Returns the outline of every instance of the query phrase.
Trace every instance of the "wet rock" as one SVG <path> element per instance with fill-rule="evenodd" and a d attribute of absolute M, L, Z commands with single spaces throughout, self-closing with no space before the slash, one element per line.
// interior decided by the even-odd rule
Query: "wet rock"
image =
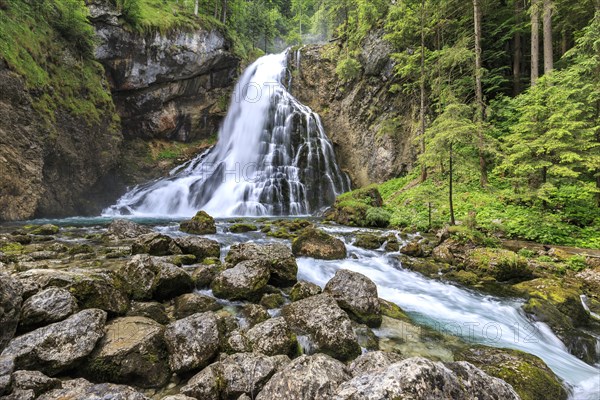
<path fill-rule="evenodd" d="M 164 397 L 160 400 L 196 400 L 195 398 L 181 394 L 177 394 L 179 395 L 172 395 Z"/>
<path fill-rule="evenodd" d="M 321 287 L 313 283 L 305 281 L 298 281 L 293 287 L 290 294 L 290 301 L 296 301 L 304 299 L 321 293 L 322 291 Z"/>
<path fill-rule="evenodd" d="M 488 376 L 480 370 L 468 363 L 464 362 L 453 363 L 451 367 L 454 371 L 440 363 L 416 357 L 404 360 L 390 365 L 384 369 L 358 376 L 340 385 L 336 395 L 331 397 L 336 400 L 360 400 L 390 398 L 416 398 L 425 400 L 442 399 L 476 398 L 481 400 L 504 399 L 520 399 L 512 387 L 502 380 Z"/>
<path fill-rule="evenodd" d="M 266 309 L 263 306 L 254 304 L 248 304 L 243 306 L 241 312 L 241 316 L 245 318 L 249 327 L 251 327 L 257 324 L 267 320 L 271 317 L 270 316 Z"/>
<path fill-rule="evenodd" d="M 387 238 L 370 233 L 360 233 L 356 235 L 356 239 L 354 243 L 354 246 L 363 248 L 373 250 L 380 248 L 385 242 Z"/>
<path fill-rule="evenodd" d="M 186 372 L 201 368 L 207 365 L 217 354 L 219 347 L 219 331 L 215 315 L 211 312 L 199 314 L 195 314 L 167 325 L 164 336 L 169 354 L 169 364 L 173 372 L 178 373 Z"/>
<path fill-rule="evenodd" d="M 465 262 L 467 269 L 479 275 L 490 276 L 500 282 L 511 280 L 525 280 L 533 278 L 533 274 L 525 258 L 509 250 L 488 248 L 478 248 L 467 251 Z"/>
<path fill-rule="evenodd" d="M 181 222 L 180 226 L 180 230 L 187 233 L 194 234 L 212 234 L 216 233 L 216 227 L 214 219 L 210 215 L 203 211 L 199 211 L 191 220 Z"/>
<path fill-rule="evenodd" d="M 535 356 L 517 350 L 492 348 L 483 346 L 475 346 L 455 353 L 456 360 L 466 361 L 481 369 L 488 374 L 503 380 L 510 384 L 523 400 L 535 400 L 544 398 L 551 399 L 564 400 L 569 397 L 567 392 L 561 382 L 542 360 Z"/>
<path fill-rule="evenodd" d="M 106 319 L 106 312 L 96 309 L 88 309 L 75 314 L 63 321 L 52 324 L 15 338 L 8 345 L 0 356 L 13 364 L 12 369 L 36 369 L 51 376 L 71 368 L 92 352 L 98 340 L 104 336 L 104 326 Z"/>
<path fill-rule="evenodd" d="M 424 254 L 423 248 L 417 240 L 413 240 L 413 241 L 407 243 L 403 246 L 400 248 L 400 252 L 406 255 L 413 257 L 422 257 Z"/>
<path fill-rule="evenodd" d="M 2 351 L 15 334 L 19 320 L 22 303 L 22 294 L 23 288 L 19 281 L 6 274 L 0 274 L 0 352 Z"/>
<path fill-rule="evenodd" d="M 343 269 L 337 271 L 333 278 L 329 281 L 325 287 L 324 292 L 330 294 L 337 302 L 340 307 L 349 313 L 352 318 L 361 323 L 364 323 L 371 327 L 378 327 L 381 323 L 381 310 L 376 285 L 368 278 L 362 274 Z"/>
<path fill-rule="evenodd" d="M 120 273 L 128 284 L 130 288 L 133 299 L 138 300 L 147 300 L 153 298 L 161 300 L 171 298 L 192 291 L 194 287 L 194 283 L 191 276 L 184 270 L 174 265 L 159 260 L 155 260 L 148 256 L 144 255 L 137 255 L 132 258 L 132 260 L 120 269 Z"/>
<path fill-rule="evenodd" d="M 189 236 L 175 238 L 175 242 L 180 249 L 186 254 L 190 254 L 195 256 L 197 261 L 200 262 L 207 258 L 220 258 L 220 244 L 216 241 L 201 237 Z"/>
<path fill-rule="evenodd" d="M 35 235 L 45 236 L 54 235 L 58 233 L 60 229 L 56 226 L 51 224 L 46 224 L 37 227 L 33 229 L 29 232 L 30 234 Z"/>
<path fill-rule="evenodd" d="M 243 223 L 238 223 L 234 224 L 229 227 L 229 231 L 233 233 L 244 233 L 258 230 L 257 226 L 253 224 Z"/>
<path fill-rule="evenodd" d="M 260 301 L 261 305 L 268 309 L 275 309 L 280 308 L 284 303 L 285 305 L 285 299 L 281 293 L 268 293 L 263 295 Z"/>
<path fill-rule="evenodd" d="M 167 357 L 163 335 L 164 330 L 163 326 L 148 318 L 142 317 L 122 317 L 109 322 L 105 328 L 105 336 L 99 343 L 87 362 L 85 367 L 86 375 L 97 381 L 107 381 L 117 383 L 127 383 L 142 387 L 161 387 L 169 380 L 170 373 L 167 363 Z"/>
<path fill-rule="evenodd" d="M 27 299 L 23 304 L 21 314 L 20 329 L 28 330 L 34 328 L 63 320 L 77 311 L 77 301 L 68 290 L 60 288 L 55 288 L 51 287 L 40 292 Z"/>
<path fill-rule="evenodd" d="M 79 400 L 102 400 L 106 399 L 123 400 L 150 400 L 149 398 L 129 386 L 112 384 L 108 383 L 94 384 L 84 379 L 80 378 L 63 382 L 61 388 L 49 391 L 41 395 L 37 400 L 54 400 L 58 399 Z"/>
<path fill-rule="evenodd" d="M 164 256 L 176 254 L 181 254 L 181 250 L 177 245 L 174 240 L 167 236 L 154 232 L 138 236 L 132 245 L 132 255 L 141 254 L 147 254 L 155 256 Z"/>
<path fill-rule="evenodd" d="M 352 328 L 352 324 L 346 313 L 340 308 L 332 297 L 325 294 L 321 294 L 286 305 L 282 310 L 282 315 L 291 328 L 298 334 L 308 335 L 316 345 L 319 351 L 343 361 L 350 360 L 359 355 L 361 351 L 355 334 Z"/>
<path fill-rule="evenodd" d="M 221 347 L 221 351 L 229 354 L 251 352 L 252 350 L 252 344 L 243 331 L 237 329 L 227 335 L 224 342 Z"/>
<path fill-rule="evenodd" d="M 432 255 L 435 261 L 448 264 L 454 264 L 455 260 L 454 253 L 453 255 L 452 249 L 454 246 L 451 240 L 447 240 L 433 249 Z"/>
<path fill-rule="evenodd" d="M 308 228 L 292 242 L 292 250 L 294 255 L 328 260 L 339 259 L 344 259 L 346 256 L 346 247 L 342 241 L 320 230 Z"/>
<path fill-rule="evenodd" d="M 290 361 L 286 356 L 269 357 L 261 354 L 251 353 L 238 353 L 223 358 L 218 362 L 212 364 L 196 375 L 181 389 L 181 393 L 198 399 L 209 400 L 218 400 L 222 398 L 230 398 L 234 399 L 244 394 L 254 396 L 261 390 L 263 386 L 281 367 Z"/>
<path fill-rule="evenodd" d="M 165 325 L 169 323 L 169 319 L 166 312 L 164 305 L 160 303 L 156 302 L 132 302 L 130 308 L 127 313 L 127 316 L 136 316 L 149 318 L 159 323 L 160 324 Z"/>
<path fill-rule="evenodd" d="M 253 351 L 262 353 L 270 356 L 279 354 L 293 356 L 297 351 L 298 345 L 295 336 L 289 327 L 284 318 L 276 317 L 265 321 L 256 325 L 246 332 L 246 336 L 252 344 Z"/>
<path fill-rule="evenodd" d="M 194 293 L 186 294 L 177 297 L 174 301 L 174 311 L 176 319 L 181 319 L 194 314 L 209 311 L 215 311 L 221 308 L 214 298 L 200 294 Z"/>
<path fill-rule="evenodd" d="M 61 387 L 61 381 L 55 378 L 51 378 L 38 371 L 19 370 L 14 372 L 12 375 L 12 383 L 13 395 L 17 392 L 29 391 L 33 392 L 35 398 L 36 397 L 47 391 Z"/>
<path fill-rule="evenodd" d="M 129 239 L 134 239 L 140 236 L 152 233 L 152 229 L 129 220 L 125 219 L 114 219 L 108 227 L 108 235 L 114 239 L 118 239 L 122 240 Z"/>
<path fill-rule="evenodd" d="M 299 400 L 303 399 L 320 400 L 328 400 L 332 399 L 339 385 L 350 378 L 350 377 L 344 364 L 324 354 L 316 354 L 311 356 L 303 355 L 294 360 L 273 376 L 256 397 L 257 400 Z"/>
<path fill-rule="evenodd" d="M 384 369 L 392 364 L 402 360 L 402 356 L 396 353 L 379 351 L 371 351 L 360 356 L 351 363 L 348 368 L 353 377 L 355 377 L 378 371 Z"/>
<path fill-rule="evenodd" d="M 205 264 L 197 265 L 192 273 L 192 277 L 194 281 L 197 288 L 201 289 L 210 287 L 212 282 L 218 273 L 224 269 L 220 263 L 216 263 L 208 265 Z"/>
<path fill-rule="evenodd" d="M 255 260 L 249 260 L 238 263 L 235 267 L 221 272 L 216 276 L 211 285 L 211 288 L 215 296 L 232 300 L 249 300 L 251 301 L 260 299 L 270 278 L 270 274 L 269 270 L 262 262 Z"/>
<path fill-rule="evenodd" d="M 289 286 L 293 284 L 297 281 L 297 277 L 298 267 L 293 254 L 289 247 L 283 244 L 277 243 L 264 245 L 260 245 L 255 243 L 241 243 L 232 246 L 226 258 L 226 262 L 235 265 L 243 261 L 251 260 L 260 261 L 268 268 L 271 275 L 269 283 L 278 286 Z"/>

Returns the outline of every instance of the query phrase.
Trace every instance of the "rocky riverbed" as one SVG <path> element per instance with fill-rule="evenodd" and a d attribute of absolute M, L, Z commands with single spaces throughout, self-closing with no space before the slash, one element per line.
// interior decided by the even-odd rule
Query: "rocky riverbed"
<path fill-rule="evenodd" d="M 598 297 L 600 270 L 592 265 L 578 273 L 554 271 L 561 264 L 539 261 L 540 256 L 560 258 L 558 250 L 539 250 L 548 253 L 531 259 L 506 249 L 488 249 L 461 238 L 460 233 L 446 231 L 432 238 L 392 231 L 345 228 L 307 220 L 272 220 L 215 221 L 205 213 L 182 223 L 165 221 L 142 225 L 126 220 L 70 221 L 59 224 L 3 226 L 0 238 L 0 395 L 5 399 L 109 398 L 132 399 L 377 399 L 392 398 L 567 399 L 570 389 L 539 357 L 517 350 L 491 347 L 447 329 L 435 329 L 424 317 L 385 299 L 376 271 L 359 273 L 351 265 L 372 253 L 395 262 L 397 270 L 415 270 L 414 279 L 434 278 L 424 282 L 452 281 L 482 292 L 522 297 L 523 310 L 534 320 L 544 321 L 575 356 L 590 364 L 597 363 L 596 338 L 600 330 L 592 315 Z M 588 312 L 579 298 L 586 294 L 592 313 Z"/>

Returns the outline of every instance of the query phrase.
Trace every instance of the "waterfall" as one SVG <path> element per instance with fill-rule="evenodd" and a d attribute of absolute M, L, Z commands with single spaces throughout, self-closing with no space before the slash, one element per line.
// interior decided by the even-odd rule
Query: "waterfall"
<path fill-rule="evenodd" d="M 202 209 L 215 216 L 306 215 L 332 204 L 336 196 L 350 189 L 350 181 L 337 164 L 332 144 L 326 136 L 319 116 L 292 96 L 283 85 L 287 72 L 288 50 L 280 54 L 263 56 L 247 68 L 236 86 L 227 115 L 220 131 L 218 143 L 211 149 L 172 171 L 168 177 L 136 187 L 120 198 L 117 203 L 103 211 L 106 216 L 125 215 L 149 217 L 189 217 Z"/>

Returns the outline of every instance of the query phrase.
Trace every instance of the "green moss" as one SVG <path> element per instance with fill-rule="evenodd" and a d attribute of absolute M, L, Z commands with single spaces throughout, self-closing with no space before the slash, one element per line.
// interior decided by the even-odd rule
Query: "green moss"
<path fill-rule="evenodd" d="M 24 247 L 22 244 L 15 242 L 10 242 L 6 244 L 5 244 L 0 247 L 0 251 L 8 255 L 20 255 L 24 251 Z"/>
<path fill-rule="evenodd" d="M 261 298 L 260 305 L 261 305 L 268 309 L 276 309 L 281 307 L 285 302 L 285 298 L 279 293 L 272 293 L 270 294 L 266 294 Z"/>
<path fill-rule="evenodd" d="M 477 248 L 467 253 L 467 257 L 465 264 L 469 270 L 481 276 L 490 276 L 501 282 L 515 279 L 519 280 L 523 280 L 532 278 L 533 274 L 525 258 L 509 250 L 492 248 Z"/>
<path fill-rule="evenodd" d="M 399 306 L 394 303 L 381 299 L 380 300 L 381 315 L 394 319 L 410 322 L 410 318 L 408 316 Z"/>
<path fill-rule="evenodd" d="M 360 233 L 356 235 L 356 240 L 354 243 L 355 246 L 367 249 L 377 249 L 381 247 L 386 240 L 386 238 L 370 233 Z"/>
<path fill-rule="evenodd" d="M 257 231 L 258 229 L 256 225 L 248 223 L 238 223 L 231 225 L 232 226 L 228 229 L 233 233 L 242 233 L 254 231 Z"/>

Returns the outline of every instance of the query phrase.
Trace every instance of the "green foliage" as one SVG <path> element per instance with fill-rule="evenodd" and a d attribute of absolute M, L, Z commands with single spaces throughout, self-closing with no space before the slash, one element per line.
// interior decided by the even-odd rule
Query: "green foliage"
<path fill-rule="evenodd" d="M 586 257 L 585 257 L 581 255 L 575 255 L 567 260 L 566 264 L 567 264 L 568 268 L 576 272 L 582 271 L 583 270 L 587 268 Z"/>
<path fill-rule="evenodd" d="M 359 77 L 361 72 L 361 65 L 356 59 L 350 58 L 341 59 L 338 63 L 336 67 L 336 73 L 338 77 L 341 81 L 351 81 Z"/>
<path fill-rule="evenodd" d="M 384 228 L 388 226 L 390 222 L 391 214 L 386 210 L 382 208 L 371 207 L 366 210 L 366 222 L 368 226 L 379 227 Z"/>
<path fill-rule="evenodd" d="M 535 256 L 535 252 L 531 250 L 526 248 L 523 248 L 518 251 L 518 255 L 519 255 L 526 258 L 532 258 Z"/>

